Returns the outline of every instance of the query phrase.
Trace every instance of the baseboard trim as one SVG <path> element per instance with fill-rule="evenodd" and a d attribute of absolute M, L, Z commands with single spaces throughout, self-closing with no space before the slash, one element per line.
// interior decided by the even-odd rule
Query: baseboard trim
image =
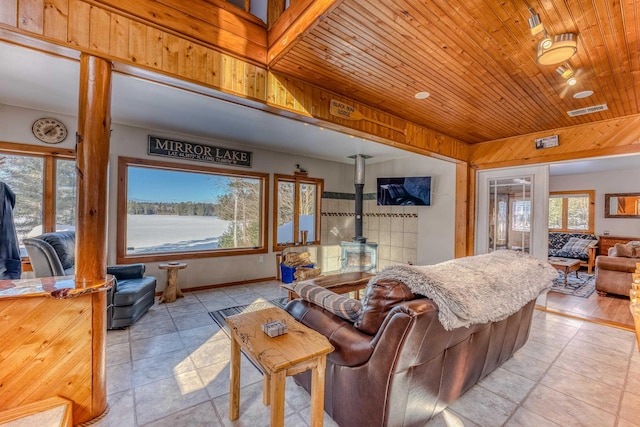
<path fill-rule="evenodd" d="M 237 285 L 256 283 L 260 282 L 277 280 L 275 276 L 268 277 L 254 279 L 250 279 L 238 281 L 207 285 L 195 287 L 185 288 L 179 288 L 183 292 L 188 292 L 206 290 L 227 287 Z M 155 292 L 155 296 L 160 296 L 164 293 L 162 292 Z"/>

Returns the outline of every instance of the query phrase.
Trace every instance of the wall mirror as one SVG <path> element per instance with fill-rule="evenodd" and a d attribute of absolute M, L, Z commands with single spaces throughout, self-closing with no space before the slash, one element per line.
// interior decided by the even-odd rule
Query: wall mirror
<path fill-rule="evenodd" d="M 611 194 L 605 194 L 605 218 L 640 218 L 640 193 L 613 193 Z"/>

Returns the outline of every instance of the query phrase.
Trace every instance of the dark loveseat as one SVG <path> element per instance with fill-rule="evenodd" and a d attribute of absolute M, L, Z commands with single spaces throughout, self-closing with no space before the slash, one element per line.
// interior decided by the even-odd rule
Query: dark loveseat
<path fill-rule="evenodd" d="M 113 275 L 116 279 L 114 286 L 107 292 L 107 329 L 113 329 L 129 326 L 138 320 L 154 303 L 156 280 L 153 276 L 144 276 L 145 268 L 144 264 L 132 264 L 107 267 L 107 274 Z M 42 277 L 65 276 L 74 274 L 75 255 L 75 231 L 70 231 L 47 233 L 34 238 L 27 238 L 22 241 L 26 248 L 36 277 Z"/>
<path fill-rule="evenodd" d="M 588 274 L 591 274 L 595 266 L 598 240 L 595 234 L 581 233 L 549 232 L 548 253 L 548 257 L 556 257 L 577 259 L 581 261 L 581 266 L 586 266 L 588 270 Z"/>
<path fill-rule="evenodd" d="M 285 308 L 296 320 L 328 337 L 335 350 L 327 356 L 325 380 L 325 410 L 341 427 L 360 426 L 423 426 L 432 417 L 511 357 L 528 339 L 535 299 L 527 303 L 516 312 L 503 320 L 445 330 L 438 317 L 438 308 L 432 300 L 412 293 L 402 282 L 391 279 L 377 281 L 375 287 L 369 282 L 363 302 L 362 321 L 350 322 L 307 300 L 297 299 L 290 302 Z M 309 371 L 295 375 L 295 380 L 309 392 L 311 385 Z"/>

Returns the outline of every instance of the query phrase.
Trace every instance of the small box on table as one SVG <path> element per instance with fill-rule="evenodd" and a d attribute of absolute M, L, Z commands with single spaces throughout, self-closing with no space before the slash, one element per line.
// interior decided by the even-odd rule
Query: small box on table
<path fill-rule="evenodd" d="M 275 321 L 270 321 L 262 325 L 263 331 L 266 334 L 271 337 L 279 336 L 287 333 L 287 326 L 283 321 L 277 320 Z"/>

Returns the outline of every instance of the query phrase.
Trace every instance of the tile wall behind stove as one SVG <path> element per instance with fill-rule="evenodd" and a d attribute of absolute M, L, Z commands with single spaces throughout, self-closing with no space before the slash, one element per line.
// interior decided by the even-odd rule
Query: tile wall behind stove
<path fill-rule="evenodd" d="M 378 243 L 378 271 L 388 265 L 398 263 L 416 263 L 417 255 L 418 217 L 418 207 L 386 206 L 377 206 L 375 193 L 365 193 L 363 207 L 363 235 L 367 238 L 367 242 Z M 348 193 L 334 193 L 324 192 L 322 200 L 321 235 L 321 247 L 318 254 L 318 263 L 323 272 L 339 271 L 341 265 L 340 258 L 340 241 L 352 241 L 355 234 L 355 195 Z"/>

